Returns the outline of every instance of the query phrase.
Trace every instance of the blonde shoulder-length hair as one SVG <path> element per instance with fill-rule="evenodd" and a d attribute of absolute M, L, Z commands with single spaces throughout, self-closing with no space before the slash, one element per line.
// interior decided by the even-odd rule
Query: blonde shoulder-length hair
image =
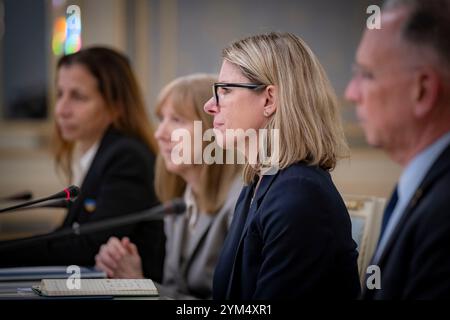
<path fill-rule="evenodd" d="M 162 108 L 169 99 L 176 112 L 184 118 L 190 121 L 202 121 L 202 126 L 203 132 L 213 127 L 213 118 L 203 111 L 203 107 L 207 100 L 209 100 L 212 94 L 212 86 L 217 79 L 216 76 L 207 74 L 194 74 L 177 78 L 164 87 L 159 95 L 156 106 L 156 114 L 160 117 Z M 230 164 L 201 164 L 200 189 L 196 195 L 197 204 L 200 210 L 209 214 L 215 214 L 223 205 L 228 195 L 231 185 L 242 170 L 241 166 Z M 186 187 L 186 182 L 179 176 L 167 170 L 162 156 L 158 155 L 156 163 L 155 178 L 155 192 L 161 202 L 165 202 L 177 197 L 182 196 Z M 204 149 L 207 143 L 203 143 Z"/>
<path fill-rule="evenodd" d="M 316 165 L 326 170 L 332 170 L 336 165 L 338 159 L 348 155 L 348 149 L 343 130 L 336 96 L 323 68 L 313 52 L 301 38 L 289 33 L 270 33 L 247 37 L 233 43 L 223 50 L 223 58 L 237 66 L 245 77 L 252 82 L 275 86 L 277 90 L 276 101 L 277 110 L 271 118 L 265 128 L 269 130 L 274 129 L 279 129 L 279 169 L 283 169 L 294 163 L 302 161 L 310 165 Z M 244 168 L 244 180 L 247 184 L 253 181 L 258 172 L 257 166 L 251 166 L 247 163 Z M 267 145 L 271 145 L 271 133 Z"/>

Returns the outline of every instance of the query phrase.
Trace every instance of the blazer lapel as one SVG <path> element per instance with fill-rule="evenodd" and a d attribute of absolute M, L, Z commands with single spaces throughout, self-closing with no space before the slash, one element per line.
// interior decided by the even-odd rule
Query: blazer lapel
<path fill-rule="evenodd" d="M 237 259 L 239 255 L 242 242 L 247 232 L 248 228 L 250 224 L 251 218 L 254 215 L 268 190 L 278 173 L 274 175 L 267 175 L 263 176 L 259 186 L 254 197 L 252 202 L 252 197 L 254 188 L 254 184 L 248 187 L 244 200 L 236 213 L 239 214 L 239 225 L 243 225 L 242 231 L 238 234 L 234 234 L 234 239 L 239 239 L 238 243 L 237 243 L 234 257 L 233 262 L 229 284 L 227 292 L 227 297 L 229 298 L 231 294 Z"/>
<path fill-rule="evenodd" d="M 70 207 L 67 215 L 63 223 L 63 227 L 67 227 L 72 225 L 76 221 L 80 219 L 80 217 L 82 221 L 84 217 L 79 214 L 84 212 L 83 208 L 86 196 L 89 192 L 90 186 L 92 186 L 97 179 L 98 174 L 98 169 L 96 169 L 97 166 L 104 153 L 105 148 L 113 143 L 117 135 L 115 134 L 116 130 L 111 126 L 109 126 L 102 138 L 95 156 L 88 170 L 80 188 L 80 194 L 74 202 Z"/>
<path fill-rule="evenodd" d="M 241 234 L 239 243 L 238 248 L 238 250 L 249 226 L 251 220 L 251 216 L 253 216 L 259 207 L 265 195 L 269 189 L 274 180 L 277 175 L 266 175 L 268 176 L 263 176 L 252 202 L 251 202 L 248 215 L 245 223 L 244 228 Z"/>
<path fill-rule="evenodd" d="M 395 243 L 398 236 L 404 225 L 409 219 L 415 207 L 418 203 L 423 195 L 423 187 L 419 186 L 415 193 L 413 197 L 406 208 L 404 213 L 396 226 L 387 243 L 378 260 L 378 261 L 373 260 L 372 264 L 381 265 L 385 259 L 387 255 L 392 248 Z"/>
<path fill-rule="evenodd" d="M 264 175 L 256 192 L 256 194 L 254 198 L 254 203 L 256 202 L 257 207 L 259 207 L 263 199 L 263 198 L 269 189 L 271 185 L 274 181 L 278 174 L 278 173 L 274 175 Z"/>
<path fill-rule="evenodd" d="M 95 169 L 103 157 L 105 149 L 109 146 L 112 145 L 117 138 L 116 130 L 111 125 L 106 131 L 100 143 L 96 154 L 93 159 L 91 164 L 82 183 L 81 190 L 87 189 L 91 185 L 93 184 L 93 181 L 96 181 L 98 176 L 98 169 Z"/>
<path fill-rule="evenodd" d="M 248 213 L 248 209 L 250 205 L 252 194 L 253 187 L 250 185 L 243 188 L 242 201 L 239 201 L 236 207 L 232 223 L 226 240 L 230 239 L 230 244 L 226 243 L 228 248 L 231 248 L 227 251 L 234 253 L 227 256 L 225 260 L 232 261 L 229 276 L 229 280 L 227 284 L 226 299 L 229 299 L 231 294 L 235 268 L 237 256 L 238 256 L 238 245 L 247 219 Z"/>
<path fill-rule="evenodd" d="M 187 250 L 187 258 L 181 267 L 181 270 L 183 274 L 187 273 L 190 265 L 194 258 L 196 251 L 199 247 L 199 246 L 206 235 L 212 223 L 213 219 L 212 215 L 202 214 L 199 213 L 200 217 L 199 218 L 198 224 L 196 227 L 195 233 L 193 234 L 192 238 L 189 243 L 189 246 Z"/>
<path fill-rule="evenodd" d="M 182 269 L 182 264 L 185 265 L 181 261 L 181 251 L 183 247 L 184 239 L 185 226 L 184 215 L 179 217 L 169 217 L 175 219 L 173 225 L 173 229 L 171 230 L 174 244 L 171 248 L 171 252 L 168 254 L 166 253 L 167 257 L 166 258 L 172 260 L 167 262 L 169 266 L 176 266 L 176 270 L 173 271 L 173 276 L 177 278 L 176 283 L 185 283 L 184 278 L 181 271 Z"/>
<path fill-rule="evenodd" d="M 442 176 L 444 172 L 450 170 L 450 145 L 444 151 L 438 158 L 431 168 L 418 188 L 409 203 L 402 217 L 393 232 L 385 248 L 381 254 L 378 261 L 373 261 L 374 264 L 381 265 L 385 259 L 392 247 L 395 243 L 398 235 L 412 214 L 422 198 L 424 197 L 436 180 L 437 180 Z"/>

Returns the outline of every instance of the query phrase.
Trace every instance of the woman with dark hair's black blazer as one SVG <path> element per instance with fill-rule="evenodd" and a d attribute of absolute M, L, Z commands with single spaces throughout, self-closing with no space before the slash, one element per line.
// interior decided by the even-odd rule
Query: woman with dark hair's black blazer
<path fill-rule="evenodd" d="M 61 228 L 70 227 L 75 222 L 81 224 L 92 222 L 128 214 L 150 208 L 158 204 L 153 188 L 154 164 L 155 157 L 145 145 L 137 140 L 124 135 L 110 126 L 103 137 L 96 154 L 81 186 L 81 193 L 70 208 Z M 164 244 L 163 221 L 140 223 L 136 225 L 120 227 L 106 231 L 78 236 L 71 236 L 48 241 L 41 241 L 36 236 L 36 243 L 23 247 L 19 247 L 11 252 L 2 252 L 0 266 L 47 265 L 72 265 L 89 266 L 95 264 L 95 255 L 99 250 L 100 246 L 107 241 L 109 237 L 114 235 L 118 237 L 129 236 L 138 248 L 144 264 L 144 271 L 151 279 L 159 279 L 162 275 L 162 266 L 164 254 Z"/>

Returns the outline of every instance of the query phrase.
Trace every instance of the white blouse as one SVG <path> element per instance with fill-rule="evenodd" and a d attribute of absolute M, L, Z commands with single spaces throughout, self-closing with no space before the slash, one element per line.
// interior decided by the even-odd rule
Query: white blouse
<path fill-rule="evenodd" d="M 83 155 L 77 146 L 75 147 L 72 164 L 72 171 L 73 175 L 72 180 L 72 184 L 77 186 L 81 186 L 87 173 L 96 154 L 98 150 L 99 145 L 99 141 L 92 145 Z"/>

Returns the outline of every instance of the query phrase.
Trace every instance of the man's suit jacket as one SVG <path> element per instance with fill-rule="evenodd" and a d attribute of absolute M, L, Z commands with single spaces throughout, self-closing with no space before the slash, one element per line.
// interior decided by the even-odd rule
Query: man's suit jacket
<path fill-rule="evenodd" d="M 210 299 L 212 295 L 212 282 L 214 270 L 234 213 L 235 205 L 242 187 L 242 181 L 239 177 L 231 186 L 226 199 L 223 205 L 215 215 L 210 215 L 201 213 L 198 222 L 198 227 L 191 241 L 186 253 L 187 259 L 183 261 L 181 259 L 183 249 L 186 244 L 185 234 L 188 227 L 188 221 L 184 215 L 168 215 L 165 220 L 166 241 L 166 256 L 164 268 L 164 278 L 163 285 L 157 285 L 161 295 L 177 299 L 190 299 L 195 298 Z"/>
<path fill-rule="evenodd" d="M 372 262 L 379 266 L 381 275 L 381 289 L 368 290 L 365 286 L 362 295 L 363 299 L 419 299 L 450 298 L 450 146 L 448 146 L 433 165 L 416 191 L 406 210 L 379 259 Z"/>
<path fill-rule="evenodd" d="M 144 144 L 136 139 L 124 135 L 111 126 L 105 133 L 80 189 L 80 194 L 70 208 L 61 228 L 71 227 L 73 223 L 83 224 L 124 215 L 149 208 L 158 204 L 153 188 L 154 172 L 154 156 Z M 73 264 L 87 266 L 95 264 L 95 256 L 98 252 L 101 245 L 105 243 L 111 236 L 129 236 L 137 245 L 144 262 L 144 270 L 147 276 L 157 280 L 162 278 L 162 268 L 164 252 L 164 242 L 163 221 L 142 223 L 79 236 L 71 236 L 49 241 L 39 241 L 29 246 L 4 254 L 1 265 L 68 265 Z"/>
<path fill-rule="evenodd" d="M 253 201 L 252 196 L 255 183 L 244 188 L 239 198 L 231 227 L 223 248 L 214 276 L 213 299 L 281 299 L 310 298 L 357 298 L 360 290 L 358 276 L 356 243 L 352 240 L 350 218 L 343 201 L 335 187 L 328 172 L 314 166 L 309 166 L 303 163 L 296 163 L 272 176 L 263 176 Z"/>

